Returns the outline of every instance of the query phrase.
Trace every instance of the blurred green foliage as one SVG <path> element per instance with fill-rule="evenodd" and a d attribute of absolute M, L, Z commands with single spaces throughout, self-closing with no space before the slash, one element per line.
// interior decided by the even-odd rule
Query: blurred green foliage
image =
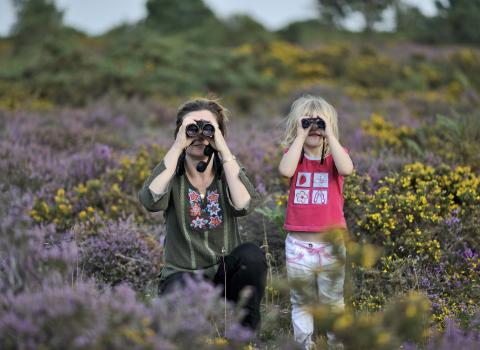
<path fill-rule="evenodd" d="M 472 19 L 478 11 L 478 1 L 452 1 L 440 8 L 437 17 L 426 18 L 417 10 L 401 3 L 396 5 L 397 32 L 388 34 L 375 33 L 368 46 L 363 43 L 363 34 L 349 32 L 313 20 L 294 23 L 277 32 L 270 32 L 249 16 L 239 15 L 220 20 L 201 0 L 191 0 L 179 3 L 162 0 L 147 1 L 147 18 L 139 23 L 118 26 L 102 36 L 90 37 L 62 24 L 62 14 L 50 0 L 14 0 L 18 18 L 10 38 L 0 39 L 0 107 L 14 109 L 26 104 L 47 107 L 52 104 L 80 106 L 104 96 L 169 98 L 211 94 L 231 97 L 232 103 L 241 110 L 248 111 L 258 97 L 286 96 L 297 87 L 306 87 L 322 81 L 344 85 L 352 97 L 382 97 L 389 94 L 401 94 L 407 91 L 437 90 L 458 100 L 465 91 L 480 88 L 480 61 L 478 53 L 473 49 L 455 50 L 447 56 L 430 59 L 406 52 L 406 57 L 400 58 L 394 53 L 384 53 L 382 42 L 397 40 L 402 37 L 434 41 L 434 36 L 446 29 L 449 33 L 441 36 L 448 41 L 477 42 L 476 32 L 472 32 Z M 387 0 L 378 9 L 358 8 L 351 4 L 343 12 L 361 11 L 365 16 L 391 4 Z M 442 22 L 441 31 L 429 22 Z"/>
<path fill-rule="evenodd" d="M 347 300 L 351 308 L 338 315 L 313 304 L 311 310 L 321 329 L 333 328 L 348 348 L 392 349 L 409 340 L 422 340 L 428 322 L 440 328 L 450 316 L 469 326 L 474 322 L 479 296 L 478 218 L 480 214 L 480 178 L 478 93 L 480 89 L 480 55 L 472 18 L 478 18 L 478 1 L 446 1 L 436 17 L 428 18 L 416 9 L 396 1 L 396 33 L 355 33 L 315 20 L 293 23 L 273 33 L 245 14 L 219 20 L 201 0 L 182 1 L 150 0 L 147 4 L 147 18 L 139 23 L 121 25 L 100 36 L 91 37 L 62 25 L 62 14 L 50 0 L 17 0 L 18 20 L 11 37 L 0 39 L 0 125 L 4 126 L 4 183 L 37 192 L 30 215 L 37 226 L 53 226 L 60 230 L 79 228 L 80 241 L 96 236 L 109 221 L 122 221 L 131 215 L 149 232 L 140 238 L 154 250 L 159 247 L 156 228 L 164 221 L 160 216 L 148 215 L 139 205 L 135 194 L 152 168 L 165 153 L 164 145 L 143 147 L 131 140 L 149 135 L 148 142 L 170 142 L 163 132 L 171 114 L 167 104 L 195 95 L 217 94 L 227 99 L 232 111 L 252 111 L 247 127 L 234 123 L 233 132 L 241 141 L 233 148 L 258 184 L 274 201 L 241 222 L 243 231 L 260 237 L 259 230 L 265 229 L 264 247 L 271 244 L 263 339 L 281 342 L 280 336 L 290 333 L 287 288 L 272 284 L 272 265 L 277 273 L 276 256 L 283 256 L 278 240 L 282 233 L 287 184 L 274 175 L 281 154 L 274 140 L 279 127 L 274 118 L 286 110 L 286 101 L 306 91 L 324 96 L 338 107 L 346 144 L 352 151 L 358 173 L 345 182 L 345 212 L 353 238 L 347 244 L 348 257 Z M 135 154 L 114 153 L 116 166 L 102 168 L 90 177 L 74 177 L 69 184 L 59 175 L 46 186 L 55 168 L 47 160 L 68 149 L 80 149 L 91 140 L 120 148 L 138 148 Z M 85 110 L 84 124 L 59 127 L 59 121 L 82 119 L 74 110 L 61 114 L 64 105 L 81 106 L 104 97 L 122 106 Z M 99 259 L 91 264 L 101 268 L 107 282 L 118 279 Z M 463 43 L 471 46 L 418 45 L 411 40 L 433 43 Z M 277 231 L 258 223 L 261 214 L 278 226 Z M 5 136 L 12 132 L 19 133 L 18 144 Z M 420 294 L 408 294 L 412 289 L 427 294 L 431 304 Z M 49 126 L 45 111 L 53 111 Z M 399 295 L 405 298 L 390 305 Z"/>

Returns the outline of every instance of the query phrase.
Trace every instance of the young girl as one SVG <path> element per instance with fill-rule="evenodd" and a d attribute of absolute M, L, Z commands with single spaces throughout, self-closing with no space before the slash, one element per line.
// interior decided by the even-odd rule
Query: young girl
<path fill-rule="evenodd" d="M 287 150 L 280 163 L 279 168 L 281 175 L 290 178 L 290 190 L 284 227 L 288 233 L 286 240 L 286 255 L 287 273 L 289 281 L 302 280 L 302 287 L 291 287 L 292 321 L 295 340 L 300 343 L 307 349 L 313 347 L 312 336 L 314 331 L 313 318 L 306 308 L 306 296 L 312 291 L 320 303 L 341 309 L 344 308 L 343 290 L 345 271 L 345 247 L 341 236 L 342 230 L 346 230 L 346 224 L 343 212 L 343 178 L 353 173 L 353 164 L 346 150 L 338 141 L 337 111 L 321 97 L 305 96 L 296 100 L 292 105 L 287 121 L 284 140 Z M 327 239 L 327 232 L 336 233 L 339 237 L 334 237 L 333 241 L 342 243 L 335 248 L 330 233 Z M 334 339 L 333 334 L 327 332 L 328 343 L 333 345 Z"/>

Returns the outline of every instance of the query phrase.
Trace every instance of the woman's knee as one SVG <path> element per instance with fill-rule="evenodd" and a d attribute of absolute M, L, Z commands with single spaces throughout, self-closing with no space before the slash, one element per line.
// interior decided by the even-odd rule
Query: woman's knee
<path fill-rule="evenodd" d="M 237 258 L 241 264 L 254 267 L 262 267 L 266 268 L 266 259 L 264 254 L 260 248 L 255 244 L 251 242 L 246 242 L 241 244 L 232 250 L 231 254 Z"/>
<path fill-rule="evenodd" d="M 174 291 L 175 289 L 184 287 L 186 282 L 186 278 L 191 277 L 192 275 L 186 272 L 177 272 L 172 274 L 166 278 L 162 280 L 160 280 L 158 288 L 158 295 L 164 295 Z"/>

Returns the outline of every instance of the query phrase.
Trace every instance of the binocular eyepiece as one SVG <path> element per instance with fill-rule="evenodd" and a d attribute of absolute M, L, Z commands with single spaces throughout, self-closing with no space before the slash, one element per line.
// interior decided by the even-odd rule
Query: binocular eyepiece
<path fill-rule="evenodd" d="M 325 122 L 322 118 L 318 117 L 316 118 L 308 118 L 302 119 L 301 123 L 303 128 L 306 129 L 312 124 L 316 125 L 319 129 L 325 130 Z"/>
<path fill-rule="evenodd" d="M 214 136 L 215 130 L 214 126 L 209 122 L 208 121 L 200 120 L 201 121 L 196 121 L 196 123 L 187 125 L 186 130 L 186 135 L 190 137 L 195 137 L 201 134 L 202 135 L 206 137 L 212 138 Z"/>

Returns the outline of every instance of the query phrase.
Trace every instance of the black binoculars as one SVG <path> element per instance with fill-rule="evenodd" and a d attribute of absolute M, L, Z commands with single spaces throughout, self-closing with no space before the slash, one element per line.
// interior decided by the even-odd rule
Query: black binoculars
<path fill-rule="evenodd" d="M 196 121 L 196 123 L 187 125 L 186 130 L 186 132 L 187 136 L 191 137 L 195 137 L 201 134 L 202 135 L 206 137 L 210 137 L 210 138 L 214 136 L 215 130 L 214 126 L 209 122 L 208 121 L 200 120 L 201 121 Z"/>
<path fill-rule="evenodd" d="M 316 125 L 319 129 L 321 129 L 325 130 L 325 122 L 322 118 L 318 117 L 316 118 L 308 118 L 302 119 L 301 123 L 303 128 L 306 129 L 312 124 Z"/>

